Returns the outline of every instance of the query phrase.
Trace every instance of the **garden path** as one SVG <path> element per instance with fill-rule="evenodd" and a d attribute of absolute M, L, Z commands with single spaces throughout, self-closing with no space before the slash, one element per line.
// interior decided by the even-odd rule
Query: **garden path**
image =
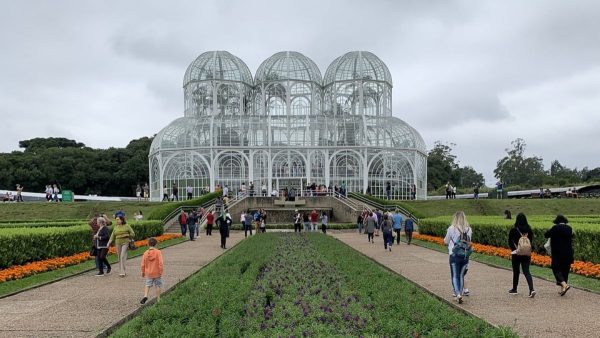
<path fill-rule="evenodd" d="M 143 280 L 140 275 L 141 256 L 128 260 L 127 265 L 128 275 L 124 278 L 118 277 L 118 265 L 113 266 L 114 271 L 110 276 L 94 277 L 95 271 L 76 276 L 11 296 L 0 300 L 0 337 L 94 337 L 138 310 L 142 306 L 139 302 L 143 295 Z M 189 241 L 162 249 L 164 264 L 163 293 L 213 260 L 224 252 L 220 247 L 220 237 L 218 232 L 209 238 L 203 234 L 195 241 Z M 228 241 L 228 249 L 243 239 L 243 233 L 233 231 Z M 154 290 L 150 290 L 150 302 L 154 297 Z"/>
<path fill-rule="evenodd" d="M 366 236 L 347 232 L 334 232 L 333 236 L 397 273 L 417 284 L 439 297 L 495 325 L 510 327 L 522 337 L 598 337 L 600 330 L 600 295 L 573 288 L 563 297 L 558 296 L 558 287 L 553 283 L 534 277 L 534 284 L 537 294 L 534 299 L 527 298 L 527 284 L 522 274 L 519 284 L 519 295 L 512 296 L 507 293 L 512 286 L 512 271 L 493 267 L 473 261 L 469 263 L 469 271 L 466 278 L 466 283 L 471 292 L 471 296 L 467 297 L 462 305 L 458 305 L 452 296 L 448 259 L 448 255 L 429 249 L 404 243 L 392 246 L 392 252 L 384 251 L 382 237 L 375 237 L 375 244 L 368 243 Z"/>

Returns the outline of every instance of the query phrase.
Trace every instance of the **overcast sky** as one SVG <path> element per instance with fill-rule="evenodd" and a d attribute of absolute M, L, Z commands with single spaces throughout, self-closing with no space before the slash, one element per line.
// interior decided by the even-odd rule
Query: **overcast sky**
<path fill-rule="evenodd" d="M 547 167 L 554 158 L 570 168 L 600 167 L 600 1 L 416 1 L 223 1 L 18 1 L 0 0 L 0 152 L 17 150 L 19 140 L 37 137 L 68 137 L 95 148 L 123 147 L 132 139 L 153 135 L 173 120 L 183 115 L 182 79 L 187 66 L 201 53 L 212 50 L 226 50 L 244 60 L 254 74 L 262 61 L 278 51 L 291 50 L 301 52 L 315 61 L 323 74 L 332 60 L 351 50 L 368 50 L 379 56 L 389 67 L 394 81 L 393 98 L 394 115 L 415 126 L 431 148 L 436 140 L 457 144 L 454 148 L 461 165 L 469 165 L 485 175 L 488 186 L 494 182 L 493 170 L 513 139 L 525 138 L 528 156 L 542 156 Z"/>

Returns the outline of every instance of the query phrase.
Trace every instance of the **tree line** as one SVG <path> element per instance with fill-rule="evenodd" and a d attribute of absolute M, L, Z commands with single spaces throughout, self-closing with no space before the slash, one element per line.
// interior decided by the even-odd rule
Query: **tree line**
<path fill-rule="evenodd" d="M 36 138 L 19 142 L 19 147 L 25 150 L 8 153 L 0 153 L 0 188 L 8 190 L 14 190 L 17 183 L 24 186 L 24 191 L 35 192 L 44 192 L 46 184 L 57 184 L 62 190 L 69 189 L 80 195 L 95 194 L 109 196 L 133 196 L 136 185 L 148 182 L 148 154 L 152 139 L 147 137 L 133 140 L 124 148 L 92 149 L 84 144 L 64 138 Z"/>
<path fill-rule="evenodd" d="M 17 183 L 23 185 L 25 191 L 43 192 L 47 184 L 57 184 L 63 189 L 73 190 L 77 194 L 90 194 L 122 196 L 133 196 L 136 185 L 148 182 L 148 155 L 152 138 L 144 137 L 132 141 L 124 148 L 93 149 L 80 142 L 64 138 L 36 138 L 19 142 L 19 147 L 24 150 L 7 153 L 0 153 L 0 188 L 13 191 Z M 525 141 L 519 138 L 511 142 L 512 148 L 506 149 L 507 155 L 498 161 L 494 173 L 496 178 L 503 181 L 506 186 L 516 188 L 538 188 L 542 186 L 565 186 L 600 181 L 600 167 L 593 169 L 584 168 L 580 170 L 567 168 L 557 160 L 553 161 L 548 171 L 544 168 L 543 159 L 537 156 L 526 156 L 525 152 L 526 146 Z M 428 154 L 428 191 L 440 190 L 449 181 L 459 188 L 485 187 L 484 176 L 470 166 L 461 166 L 453 152 L 453 143 L 448 144 L 437 141 Z"/>
<path fill-rule="evenodd" d="M 519 138 L 511 142 L 512 148 L 506 149 L 506 156 L 498 160 L 494 172 L 494 176 L 508 187 L 515 189 L 528 189 L 552 186 L 564 186 L 590 183 L 600 181 L 600 167 L 593 169 L 584 168 L 580 170 L 567 168 L 557 160 L 552 161 L 549 170 L 544 169 L 543 158 L 536 156 L 525 156 L 526 143 L 523 139 Z M 461 167 L 452 152 L 454 144 L 448 144 L 437 141 L 428 154 L 428 190 L 433 191 L 443 188 L 448 181 L 460 188 L 472 188 L 476 186 L 483 187 L 485 182 L 482 174 L 477 172 L 470 166 Z"/>

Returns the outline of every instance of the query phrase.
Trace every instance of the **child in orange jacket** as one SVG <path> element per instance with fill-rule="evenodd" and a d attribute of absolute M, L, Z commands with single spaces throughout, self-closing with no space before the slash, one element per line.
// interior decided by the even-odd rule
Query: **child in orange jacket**
<path fill-rule="evenodd" d="M 144 296 L 140 302 L 141 304 L 145 304 L 148 299 L 148 293 L 151 286 L 156 286 L 156 294 L 157 302 L 160 301 L 160 294 L 162 285 L 163 261 L 161 251 L 155 248 L 157 241 L 154 237 L 148 238 L 149 249 L 144 254 L 141 263 L 141 274 L 145 279 Z"/>

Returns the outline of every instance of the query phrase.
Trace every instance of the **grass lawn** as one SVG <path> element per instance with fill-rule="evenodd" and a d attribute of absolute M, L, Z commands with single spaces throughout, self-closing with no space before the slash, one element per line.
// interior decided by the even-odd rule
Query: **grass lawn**
<path fill-rule="evenodd" d="M 599 279 L 587 277 L 571 273 L 569 276 L 569 283 L 570 285 L 595 292 L 600 293 L 600 281 Z M 476 253 L 472 253 L 469 259 L 479 262 L 502 268 L 508 269 L 512 271 L 511 261 L 497 256 L 492 256 Z M 539 266 L 531 265 L 530 270 L 532 276 L 541 278 L 553 282 L 555 281 L 554 276 L 551 269 Z M 412 243 L 420 246 L 441 252 L 447 253 L 448 251 L 447 247 L 430 242 L 413 239 Z"/>
<path fill-rule="evenodd" d="M 0 284 L 0 297 L 4 297 L 10 294 L 29 288 L 52 282 L 60 279 L 93 269 L 95 269 L 95 260 L 92 259 L 79 264 L 30 276 L 19 280 L 8 281 Z M 162 242 L 157 244 L 158 248 L 162 248 L 177 244 L 186 241 L 186 238 L 176 238 Z M 147 247 L 141 247 L 128 253 L 128 258 L 132 258 L 143 254 Z M 118 261 L 117 255 L 111 254 L 108 258 L 111 265 Z"/>
<path fill-rule="evenodd" d="M 86 220 L 91 219 L 96 212 L 104 213 L 111 217 L 118 210 L 122 210 L 126 212 L 126 217 L 132 219 L 135 212 L 141 210 L 144 215 L 149 215 L 151 210 L 161 204 L 154 202 L 106 202 L 70 202 L 58 203 L 36 202 L 12 203 L 4 203 L 0 204 L 0 222 L 27 221 L 54 220 Z"/>
<path fill-rule="evenodd" d="M 417 337 L 424 336 L 447 337 L 516 337 L 509 328 L 497 329 L 480 319 L 471 316 L 432 296 L 398 275 L 388 270 L 336 239 L 320 234 L 267 233 L 247 239 L 177 286 L 158 303 L 148 306 L 113 334 L 117 337 L 153 337 L 159 335 L 174 337 L 192 336 L 279 337 L 301 336 L 324 337 L 336 336 L 395 337 Z"/>
<path fill-rule="evenodd" d="M 554 215 L 558 214 L 575 215 L 596 215 L 600 214 L 600 199 L 505 199 L 501 200 L 491 199 L 480 199 L 478 200 L 446 200 L 424 201 L 391 201 L 390 204 L 396 203 L 404 207 L 408 210 L 414 213 L 417 217 L 422 218 L 452 215 L 457 211 L 461 210 L 465 212 L 467 216 L 475 215 L 490 216 L 503 216 L 505 210 L 509 210 L 513 216 L 520 212 L 530 215 Z"/>

